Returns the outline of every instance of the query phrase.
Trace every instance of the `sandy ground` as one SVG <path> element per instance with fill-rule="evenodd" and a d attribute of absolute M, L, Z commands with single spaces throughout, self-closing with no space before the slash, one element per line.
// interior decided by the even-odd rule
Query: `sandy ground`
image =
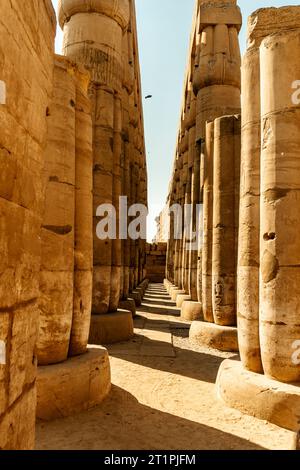
<path fill-rule="evenodd" d="M 112 370 L 112 392 L 102 405 L 82 414 L 48 423 L 39 422 L 37 426 L 37 441 L 36 448 L 40 450 L 82 450 L 224 450 L 239 449 L 243 450 L 292 449 L 293 433 L 227 408 L 217 400 L 214 385 L 220 363 L 226 358 L 233 357 L 231 353 L 223 353 L 203 347 L 194 347 L 189 344 L 188 333 L 190 324 L 181 322 L 179 318 L 179 312 L 171 301 L 162 285 L 150 285 L 135 322 L 135 338 L 131 341 L 109 347 Z"/>

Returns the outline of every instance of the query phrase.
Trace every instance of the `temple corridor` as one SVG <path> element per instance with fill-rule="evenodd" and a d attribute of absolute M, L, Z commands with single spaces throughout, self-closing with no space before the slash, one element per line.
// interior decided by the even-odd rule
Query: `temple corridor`
<path fill-rule="evenodd" d="M 143 301 L 142 306 L 138 308 L 135 320 L 135 336 L 131 341 L 108 347 L 112 371 L 112 391 L 103 404 L 87 412 L 47 423 L 39 422 L 37 426 L 37 450 L 79 450 L 83 449 L 98 450 L 143 450 L 150 449 L 191 450 L 196 448 L 206 450 L 238 450 L 291 449 L 294 433 L 225 407 L 216 397 L 215 382 L 219 367 L 224 358 L 229 358 L 237 355 L 190 344 L 188 337 L 190 322 L 180 321 L 180 311 L 171 300 L 162 284 L 150 284 Z"/>

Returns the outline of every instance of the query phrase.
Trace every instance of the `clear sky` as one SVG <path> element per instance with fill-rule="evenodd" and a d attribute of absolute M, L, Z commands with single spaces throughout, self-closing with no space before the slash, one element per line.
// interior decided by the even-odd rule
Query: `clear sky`
<path fill-rule="evenodd" d="M 156 226 L 154 220 L 164 205 L 166 199 L 175 149 L 183 87 L 193 12 L 195 0 L 136 0 L 139 40 L 140 57 L 143 91 L 144 96 L 152 94 L 153 98 L 144 102 L 145 129 L 147 153 L 149 180 L 149 211 L 148 236 L 151 241 L 155 233 Z M 242 10 L 244 23 L 240 38 L 242 53 L 245 49 L 247 17 L 257 8 L 299 4 L 299 0 L 239 0 L 239 4 Z M 57 53 L 61 50 L 62 34 L 58 29 L 57 42 Z M 58 0 L 53 0 L 55 8 Z"/>

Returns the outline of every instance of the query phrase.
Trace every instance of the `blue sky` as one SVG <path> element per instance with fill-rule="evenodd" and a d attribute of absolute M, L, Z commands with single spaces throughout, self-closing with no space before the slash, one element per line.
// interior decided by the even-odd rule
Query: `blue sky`
<path fill-rule="evenodd" d="M 148 225 L 149 239 L 152 239 L 155 233 L 155 218 L 163 207 L 167 196 L 168 185 L 173 161 L 185 72 L 194 5 L 194 0 L 136 0 L 139 40 L 140 58 L 144 96 L 152 94 L 153 98 L 144 102 L 145 129 L 147 153 L 149 180 L 149 206 L 150 212 Z M 239 4 L 242 10 L 244 25 L 240 37 L 242 53 L 245 49 L 247 17 L 258 8 L 273 6 L 294 5 L 299 4 L 299 0 L 287 0 L 287 2 L 278 0 L 239 0 Z M 58 27 L 57 44 L 57 52 L 61 51 L 62 36 Z M 55 8 L 58 0 L 53 0 Z"/>

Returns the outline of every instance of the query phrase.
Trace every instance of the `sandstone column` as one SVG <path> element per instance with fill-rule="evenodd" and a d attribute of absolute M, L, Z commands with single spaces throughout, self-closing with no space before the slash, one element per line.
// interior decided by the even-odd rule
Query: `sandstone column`
<path fill-rule="evenodd" d="M 200 42 L 198 48 L 197 66 L 195 70 L 194 86 L 197 92 L 196 140 L 203 141 L 207 138 L 206 133 L 206 122 L 225 115 L 231 115 L 240 112 L 240 65 L 241 61 L 238 35 L 242 22 L 240 10 L 235 1 L 221 2 L 200 2 L 199 15 L 199 28 Z M 211 288 L 209 283 L 211 267 L 211 251 L 203 253 L 202 292 L 202 303 L 204 307 L 204 318 L 208 321 L 212 321 Z M 209 223 L 208 217 L 212 216 L 212 210 L 206 205 L 209 204 L 207 189 L 204 189 L 204 212 L 205 224 Z M 204 250 L 211 249 L 208 245 L 210 240 L 206 238 L 210 235 L 204 226 Z M 206 170 L 211 171 L 209 163 L 205 162 L 204 171 L 204 188 L 207 187 Z"/>
<path fill-rule="evenodd" d="M 214 127 L 214 151 L 213 204 L 213 225 L 212 248 L 212 277 L 213 311 L 214 322 L 218 325 L 225 326 L 236 326 L 236 287 L 237 245 L 239 210 L 240 159 L 241 147 L 241 125 L 239 116 L 226 116 L 215 120 Z"/>
<path fill-rule="evenodd" d="M 38 1 L 28 0 L 25 5 L 21 2 L 0 1 L 0 36 L 1 88 L 5 91 L 0 103 L 0 162 L 1 170 L 0 199 L 0 218 L 1 222 L 0 241 L 1 264 L 0 305 L 0 450 L 33 450 L 35 443 L 36 399 L 36 343 L 38 331 L 39 313 L 38 305 L 39 291 L 40 252 L 41 248 L 40 233 L 43 199 L 42 171 L 47 131 L 47 108 L 51 99 L 53 66 L 54 40 L 56 25 L 55 14 L 50 1 L 46 0 Z"/>
<path fill-rule="evenodd" d="M 241 60 L 238 35 L 242 22 L 240 10 L 236 5 L 236 1 L 231 0 L 206 2 L 200 0 L 199 17 L 199 29 L 200 39 L 198 63 L 196 69 L 195 86 L 198 90 L 197 99 L 196 140 L 205 139 L 205 123 L 223 115 L 231 115 L 240 111 L 240 64 Z"/>
<path fill-rule="evenodd" d="M 128 0 L 121 0 L 112 4 L 107 2 L 95 5 L 92 11 L 86 10 L 86 2 L 81 2 L 77 0 L 71 2 L 61 1 L 60 14 L 60 23 L 64 30 L 64 54 L 79 63 L 83 63 L 91 72 L 92 80 L 96 86 L 94 126 L 94 217 L 97 207 L 103 204 L 113 204 L 120 196 L 120 130 L 120 106 L 118 102 L 118 96 L 122 91 L 123 63 L 122 57 L 123 41 L 123 35 L 128 25 L 130 14 Z M 94 226 L 94 276 L 93 313 L 101 314 L 116 310 L 120 291 L 120 241 L 114 243 L 110 240 L 99 240 Z"/>
<path fill-rule="evenodd" d="M 78 70 L 75 75 L 76 83 L 75 131 L 75 239 L 74 262 L 74 287 L 73 310 L 72 325 L 69 352 L 70 356 L 82 354 L 86 351 L 89 335 L 92 301 L 92 278 L 93 256 L 93 204 L 92 189 L 93 177 L 92 128 L 91 105 L 88 95 L 88 88 L 90 80 L 89 75 L 82 70 Z"/>
<path fill-rule="evenodd" d="M 73 76 L 73 69 L 67 60 L 56 58 L 54 73 L 54 90 L 52 103 L 49 109 L 47 146 L 45 155 L 44 184 L 46 189 L 42 228 L 41 294 L 40 303 L 40 333 L 37 347 L 39 365 L 60 363 L 67 359 L 68 355 L 72 324 L 73 308 L 74 256 L 75 188 L 75 120 L 76 88 Z"/>
<path fill-rule="evenodd" d="M 295 432 L 299 432 L 300 395 L 298 383 L 300 378 L 299 355 L 299 254 L 298 231 L 300 219 L 299 206 L 299 128 L 300 118 L 298 77 L 300 73 L 297 51 L 300 47 L 300 7 L 283 7 L 261 9 L 251 14 L 248 24 L 248 48 L 243 63 L 243 81 L 242 88 L 243 104 L 240 224 L 239 238 L 238 295 L 238 322 L 239 342 L 242 362 L 225 360 L 220 369 L 217 381 L 217 394 L 227 405 Z"/>
<path fill-rule="evenodd" d="M 212 243 L 213 221 L 213 186 L 214 164 L 214 122 L 209 122 L 206 127 L 205 153 L 203 173 L 204 177 L 203 196 L 203 238 L 202 261 L 202 301 L 203 315 L 206 322 L 214 322 L 212 296 L 213 289 L 212 284 Z"/>
<path fill-rule="evenodd" d="M 300 380 L 300 367 L 293 359 L 294 346 L 300 337 L 300 311 L 299 307 L 300 291 L 300 241 L 299 237 L 300 221 L 300 164 L 299 160 L 300 138 L 300 100 L 293 101 L 293 84 L 300 75 L 300 66 L 298 58 L 300 47 L 300 28 L 290 32 L 286 31 L 270 36 L 264 40 L 260 48 L 261 74 L 261 99 L 262 127 L 261 156 L 261 218 L 260 241 L 261 277 L 260 302 L 260 338 L 262 361 L 265 374 L 282 382 L 296 382 Z"/>
<path fill-rule="evenodd" d="M 204 202 L 203 213 L 206 226 L 203 226 L 203 220 L 201 220 L 199 229 L 201 233 L 198 252 L 196 286 L 198 303 L 184 305 L 182 311 L 183 318 L 187 318 L 192 307 L 200 318 L 203 305 L 205 310 L 204 315 L 206 321 L 213 321 L 212 306 L 211 273 L 211 232 L 206 232 L 208 219 L 212 214 L 212 208 L 207 207 L 209 203 L 207 190 L 208 188 L 206 171 L 213 170 L 206 161 L 205 152 L 201 152 L 206 147 L 206 122 L 212 122 L 217 118 L 224 115 L 231 115 L 240 112 L 240 61 L 241 63 L 238 35 L 242 21 L 240 10 L 235 1 L 205 1 L 199 0 L 195 13 L 193 31 L 190 49 L 190 59 L 188 67 L 189 76 L 195 97 L 196 115 L 195 124 L 195 143 L 200 154 L 200 183 L 200 191 L 198 203 Z M 202 190 L 204 199 L 202 199 Z"/>
<path fill-rule="evenodd" d="M 191 198 L 192 212 L 191 235 L 190 240 L 193 245 L 198 240 L 192 238 L 192 234 L 198 233 L 199 227 L 197 226 L 198 220 L 197 206 L 200 204 L 200 157 L 199 146 L 196 145 L 196 98 L 191 90 L 192 95 L 190 109 L 190 119 L 189 140 L 189 164 L 191 187 Z M 190 250 L 189 257 L 189 277 L 188 282 L 189 294 L 192 301 L 198 301 L 197 288 L 197 273 L 198 251 L 195 246 Z"/>
<path fill-rule="evenodd" d="M 262 41 L 269 34 L 299 26 L 299 7 L 283 7 L 281 8 L 266 8 L 255 11 L 248 19 L 248 49 L 243 59 L 242 74 L 242 120 L 241 187 L 238 270 L 237 274 L 238 282 L 237 288 L 238 294 L 238 330 L 241 359 L 245 368 L 254 372 L 263 372 L 261 360 L 259 322 L 259 301 L 260 239 L 260 198 L 261 190 L 260 186 L 261 174 L 260 170 L 261 156 L 261 116 L 260 61 L 259 48 Z"/>

